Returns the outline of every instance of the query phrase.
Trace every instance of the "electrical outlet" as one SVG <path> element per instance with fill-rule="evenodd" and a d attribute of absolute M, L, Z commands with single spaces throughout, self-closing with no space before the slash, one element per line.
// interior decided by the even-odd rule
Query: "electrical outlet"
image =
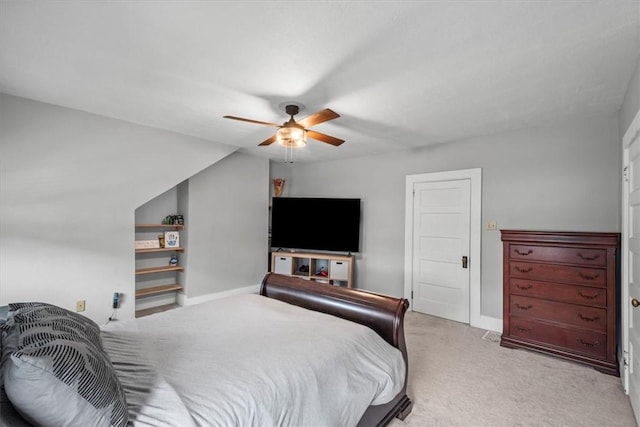
<path fill-rule="evenodd" d="M 76 310 L 77 312 L 81 312 L 85 311 L 85 300 L 78 300 L 76 303 Z"/>

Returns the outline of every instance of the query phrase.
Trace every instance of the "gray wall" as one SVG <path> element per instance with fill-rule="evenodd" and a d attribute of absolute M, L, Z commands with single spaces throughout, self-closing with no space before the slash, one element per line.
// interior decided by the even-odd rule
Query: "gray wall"
<path fill-rule="evenodd" d="M 76 300 L 86 299 L 86 315 L 103 324 L 111 313 L 112 293 L 117 291 L 125 294 L 120 312 L 120 318 L 134 317 L 134 212 L 136 208 L 236 150 L 229 146 L 65 108 L 0 94 L 0 287 L 0 305 L 16 301 L 46 301 L 74 310 Z"/>
<path fill-rule="evenodd" d="M 178 187 L 176 186 L 157 196 L 140 206 L 135 211 L 135 221 L 137 224 L 142 223 L 155 223 L 159 225 L 166 215 L 175 214 L 179 213 L 177 209 L 178 203 Z M 149 233 L 158 234 L 158 230 L 154 230 Z"/>
<path fill-rule="evenodd" d="M 405 175 L 482 167 L 483 183 L 482 221 L 496 220 L 499 229 L 527 229 L 591 231 L 619 231 L 620 194 L 619 171 L 621 151 L 618 132 L 618 116 L 613 115 L 580 118 L 550 126 L 474 138 L 467 140 L 420 149 L 367 157 L 327 162 L 292 164 L 272 163 L 271 176 L 286 177 L 285 195 L 306 196 L 361 197 L 363 202 L 361 253 L 356 258 L 356 283 L 358 287 L 398 296 L 403 294 L 404 268 Z M 497 318 L 502 318 L 502 269 L 500 232 L 483 230 L 482 243 L 481 314 Z"/>
<path fill-rule="evenodd" d="M 186 295 L 190 298 L 241 287 L 259 284 L 268 268 L 268 243 L 269 160 L 239 153 L 235 153 L 190 178 L 188 182 L 188 193 L 187 225 L 188 240 L 186 274 Z"/>
<path fill-rule="evenodd" d="M 639 58 L 633 75 L 630 81 L 620 112 L 620 134 L 622 137 L 640 109 L 640 58 Z"/>
<path fill-rule="evenodd" d="M 185 265 L 185 272 L 179 274 L 178 282 L 184 285 L 187 299 L 259 284 L 267 271 L 267 242 L 269 187 L 269 159 L 238 153 L 233 153 L 136 209 L 136 222 L 158 223 L 167 214 L 181 213 L 184 217 L 186 226 L 180 235 L 181 245 L 185 247 L 185 252 L 179 255 L 181 265 Z M 157 265 L 157 259 L 142 260 L 138 256 L 137 267 Z M 161 284 L 162 280 L 155 284 L 153 276 L 143 280 L 145 286 Z M 156 300 L 168 303 L 172 296 L 166 295 Z M 150 233 L 150 238 L 154 238 L 157 233 Z"/>

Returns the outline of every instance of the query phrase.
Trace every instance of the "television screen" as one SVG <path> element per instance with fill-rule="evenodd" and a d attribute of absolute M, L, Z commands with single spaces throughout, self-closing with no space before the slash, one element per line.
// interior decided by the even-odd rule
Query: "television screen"
<path fill-rule="evenodd" d="M 273 199 L 271 215 L 271 247 L 276 248 L 302 249 L 344 252 L 358 252 L 360 236 L 360 199 L 348 198 L 317 198 L 295 197 L 277 197 Z"/>

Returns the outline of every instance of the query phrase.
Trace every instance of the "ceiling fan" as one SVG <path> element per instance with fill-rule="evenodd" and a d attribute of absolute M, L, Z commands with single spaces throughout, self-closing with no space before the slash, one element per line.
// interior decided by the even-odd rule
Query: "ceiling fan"
<path fill-rule="evenodd" d="M 223 116 L 223 118 L 270 126 L 279 128 L 275 134 L 258 145 L 261 146 L 267 146 L 275 142 L 291 148 L 305 145 L 307 136 L 311 138 L 337 147 L 346 141 L 307 128 L 337 118 L 341 116 L 330 109 L 325 109 L 315 113 L 297 122 L 294 120 L 294 116 L 298 114 L 300 110 L 300 105 L 292 104 L 288 104 L 285 108 L 285 112 L 290 115 L 290 119 L 282 124 L 278 124 L 227 115 Z"/>

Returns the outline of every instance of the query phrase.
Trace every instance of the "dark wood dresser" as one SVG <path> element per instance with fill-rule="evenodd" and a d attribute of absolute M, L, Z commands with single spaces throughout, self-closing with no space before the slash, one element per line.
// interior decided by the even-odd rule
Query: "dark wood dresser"
<path fill-rule="evenodd" d="M 619 284 L 620 233 L 580 232 L 559 232 L 500 230 L 503 243 L 503 333 L 500 344 L 505 347 L 529 349 L 590 365 L 603 373 L 619 376 L 617 357 L 617 299 Z"/>

